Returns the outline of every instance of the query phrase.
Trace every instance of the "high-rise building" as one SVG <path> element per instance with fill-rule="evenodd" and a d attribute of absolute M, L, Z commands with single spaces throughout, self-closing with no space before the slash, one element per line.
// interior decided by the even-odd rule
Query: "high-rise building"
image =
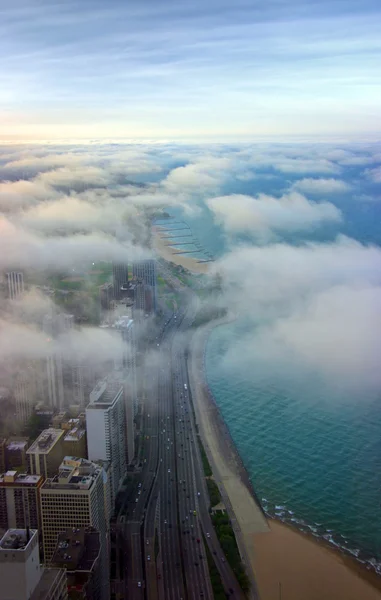
<path fill-rule="evenodd" d="M 113 263 L 113 276 L 114 296 L 115 300 L 122 299 L 123 295 L 122 287 L 127 287 L 128 283 L 128 266 L 127 262 L 123 263 Z"/>
<path fill-rule="evenodd" d="M 70 528 L 59 534 L 57 543 L 51 563 L 53 566 L 66 569 L 68 596 L 69 600 L 99 600 L 101 592 L 100 551 L 101 547 L 99 532 L 92 527 L 82 528 Z"/>
<path fill-rule="evenodd" d="M 10 375 L 12 372 L 11 389 L 15 402 L 15 407 L 16 419 L 20 425 L 25 425 L 33 413 L 33 408 L 41 394 L 42 390 L 41 385 L 41 361 L 33 360 L 21 360 L 13 364 L 9 370 Z"/>
<path fill-rule="evenodd" d="M 119 487 L 126 473 L 126 429 L 124 395 L 123 386 L 118 379 L 111 375 L 98 383 L 90 395 L 90 402 L 86 409 L 86 421 L 88 452 L 89 460 L 98 461 L 98 460 L 110 462 L 112 496 L 111 501 L 113 507 Z"/>
<path fill-rule="evenodd" d="M 69 528 L 76 528 L 92 526 L 99 531 L 101 544 L 100 563 L 102 576 L 101 587 L 101 596 L 102 600 L 109 598 L 109 584 L 108 531 L 108 517 L 105 496 L 105 481 L 107 476 L 103 467 L 85 459 L 79 459 L 75 457 L 65 457 L 55 476 L 46 480 L 41 489 L 41 507 L 44 559 L 46 563 L 50 563 L 54 554 L 59 534 Z"/>
<path fill-rule="evenodd" d="M 27 451 L 29 463 L 29 470 L 31 474 L 43 475 L 44 478 L 51 477 L 55 474 L 65 455 L 64 442 L 65 431 L 61 429 L 56 429 L 50 428 L 43 431 L 37 439 L 33 443 Z"/>
<path fill-rule="evenodd" d="M 136 342 L 136 325 L 133 320 L 128 316 L 122 316 L 114 322 L 114 326 L 117 331 L 120 331 L 124 345 L 121 360 L 119 365 L 115 365 L 117 369 L 123 368 L 129 381 L 129 393 L 132 399 L 133 404 L 134 416 L 136 415 L 138 407 L 137 398 L 136 363 L 136 355 L 137 351 Z"/>
<path fill-rule="evenodd" d="M 153 259 L 134 261 L 132 267 L 132 272 L 133 276 L 137 281 L 141 281 L 152 289 L 152 308 L 155 313 L 157 309 L 157 302 L 156 279 L 156 261 Z"/>
<path fill-rule="evenodd" d="M 2 438 L 1 440 L 0 438 L 0 473 L 4 473 L 6 470 L 6 442 L 7 442 L 6 438 Z"/>
<path fill-rule="evenodd" d="M 7 439 L 5 447 L 5 453 L 6 469 L 15 469 L 25 471 L 27 470 L 27 457 L 26 453 L 29 445 L 29 442 L 27 438 L 21 438 L 11 437 Z"/>
<path fill-rule="evenodd" d="M 24 285 L 23 272 L 18 272 L 13 271 L 5 273 L 7 274 L 8 295 L 9 299 L 14 300 L 18 298 L 24 291 Z"/>
<path fill-rule="evenodd" d="M 0 475 L 0 529 L 17 528 L 25 528 L 29 526 L 36 529 L 40 528 L 40 510 L 39 497 L 40 489 L 44 480 L 41 475 L 32 475 L 25 473 L 21 474 L 16 471 L 8 471 Z"/>
<path fill-rule="evenodd" d="M 104 310 L 110 310 L 113 304 L 115 291 L 114 290 L 114 285 L 111 283 L 106 283 L 99 287 L 99 296 L 101 308 Z M 128 270 L 127 273 L 128 276 Z"/>
<path fill-rule="evenodd" d="M 148 308 L 146 304 L 146 297 L 147 291 L 145 283 L 140 281 L 135 283 L 134 288 L 134 299 L 133 303 L 132 310 L 133 319 L 138 322 L 145 318 L 145 317 L 149 315 Z"/>
<path fill-rule="evenodd" d="M 66 578 L 64 569 L 58 568 L 47 569 L 40 565 L 38 531 L 21 528 L 17 529 L 9 529 L 0 541 L 0 574 L 1 596 L 2 600 L 68 600 Z"/>
<path fill-rule="evenodd" d="M 65 431 L 65 434 L 63 442 L 63 448 L 66 456 L 67 455 L 75 456 L 83 458 L 87 458 L 87 444 L 86 429 L 82 428 L 78 426 L 76 426 L 69 430 L 70 431 Z"/>

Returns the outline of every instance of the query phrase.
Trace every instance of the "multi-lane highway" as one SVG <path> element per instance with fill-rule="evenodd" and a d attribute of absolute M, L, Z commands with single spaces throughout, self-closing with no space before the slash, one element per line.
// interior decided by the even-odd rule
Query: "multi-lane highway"
<path fill-rule="evenodd" d="M 142 429 L 144 441 L 142 471 L 133 475 L 118 520 L 125 541 L 124 550 L 125 579 L 126 587 L 125 597 L 130 599 L 192 600 L 198 598 L 213 599 L 204 543 L 207 543 L 222 579 L 227 596 L 243 599 L 243 594 L 222 552 L 210 519 L 208 493 L 206 488 L 191 401 L 185 354 L 184 333 L 189 327 L 194 317 L 193 311 L 189 309 L 172 316 L 157 341 L 160 360 L 146 366 L 145 377 L 145 400 Z"/>

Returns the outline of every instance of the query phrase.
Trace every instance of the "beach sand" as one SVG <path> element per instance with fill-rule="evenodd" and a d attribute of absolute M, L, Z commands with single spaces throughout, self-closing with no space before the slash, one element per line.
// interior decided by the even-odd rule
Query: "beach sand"
<path fill-rule="evenodd" d="M 152 227 L 152 246 L 156 253 L 168 262 L 171 262 L 184 267 L 193 273 L 200 274 L 200 273 L 204 274 L 208 273 L 210 263 L 201 263 L 196 259 L 187 255 L 181 254 L 176 254 L 174 250 L 171 246 L 168 246 L 169 240 L 161 237 L 167 233 L 157 227 Z"/>
<path fill-rule="evenodd" d="M 192 337 L 188 367 L 193 401 L 201 436 L 225 505 L 228 509 L 236 535 L 238 545 L 249 576 L 255 580 L 251 597 L 262 600 L 381 600 L 381 578 L 365 569 L 360 563 L 328 547 L 319 541 L 275 520 L 266 520 L 245 484 L 239 461 L 206 387 L 203 366 L 203 355 L 207 339 L 214 326 L 225 323 L 225 318 L 198 329 Z M 159 233 L 153 233 L 153 245 L 159 255 L 166 260 L 182 266 L 195 273 L 206 273 L 209 264 L 199 264 L 196 259 L 174 254 L 161 238 Z"/>
<path fill-rule="evenodd" d="M 369 573 L 353 560 L 343 556 L 339 553 L 326 547 L 308 536 L 274 520 L 270 520 L 270 533 L 253 534 L 253 543 L 254 551 L 252 561 L 260 594 L 261 600 L 316 600 L 381 600 L 381 579 L 375 574 Z"/>

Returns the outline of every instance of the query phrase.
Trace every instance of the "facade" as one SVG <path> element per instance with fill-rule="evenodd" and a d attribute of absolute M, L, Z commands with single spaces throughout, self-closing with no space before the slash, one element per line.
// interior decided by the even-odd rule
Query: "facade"
<path fill-rule="evenodd" d="M 99 382 L 90 395 L 90 402 L 86 409 L 86 421 L 88 452 L 89 459 L 95 461 L 106 461 L 110 463 L 112 497 L 111 502 L 113 507 L 120 485 L 126 473 L 126 426 L 124 396 L 123 386 L 116 377 L 110 376 Z"/>
<path fill-rule="evenodd" d="M 0 570 L 1 596 L 2 600 L 67 600 L 67 591 L 65 573 L 64 569 L 46 569 L 40 565 L 38 535 L 37 529 L 9 529 L 0 541 Z"/>
<path fill-rule="evenodd" d="M 123 295 L 122 287 L 128 287 L 128 266 L 127 262 L 123 263 L 113 263 L 113 278 L 114 296 L 115 300 L 122 299 Z"/>
<path fill-rule="evenodd" d="M 115 295 L 114 286 L 112 283 L 106 283 L 99 287 L 99 297 L 101 308 L 104 310 L 111 310 L 114 300 L 114 293 Z"/>
<path fill-rule="evenodd" d="M 19 424 L 26 424 L 32 414 L 34 406 L 43 388 L 41 386 L 41 362 L 34 360 L 24 360 L 18 362 L 12 381 L 12 389 L 15 400 L 15 406 L 16 418 Z"/>
<path fill-rule="evenodd" d="M 77 426 L 68 431 L 65 434 L 63 442 L 63 448 L 66 455 L 75 456 L 83 458 L 87 458 L 87 441 L 86 430 Z"/>
<path fill-rule="evenodd" d="M 71 528 L 59 534 L 56 548 L 51 562 L 53 566 L 60 568 L 64 568 L 66 572 L 68 595 L 69 600 L 76 600 L 80 599 L 93 600 L 100 600 L 101 588 L 100 555 L 101 544 L 99 532 L 91 527 L 85 528 Z"/>
<path fill-rule="evenodd" d="M 6 465 L 6 442 L 7 442 L 6 438 L 2 438 L 1 440 L 0 438 L 0 473 L 1 473 L 5 472 L 7 468 Z"/>
<path fill-rule="evenodd" d="M 145 316 L 149 314 L 147 311 L 146 302 L 146 284 L 143 282 L 136 282 L 134 286 L 134 298 L 132 311 L 134 320 L 139 321 L 145 318 Z"/>
<path fill-rule="evenodd" d="M 22 529 L 28 527 L 38 529 L 40 526 L 40 491 L 44 478 L 40 475 L 31 475 L 26 473 L 20 474 L 15 471 L 8 471 L 0 475 L 0 529 L 6 529 L 11 528 Z"/>
<path fill-rule="evenodd" d="M 79 361 L 73 346 L 70 358 L 64 358 L 59 350 L 55 348 L 52 352 L 48 352 L 46 360 L 46 394 L 49 400 L 49 404 L 56 410 L 60 410 L 65 406 L 76 404 L 83 407 L 85 404 L 85 370 L 83 365 Z M 74 328 L 74 316 L 61 313 L 57 314 L 53 314 L 44 316 L 43 325 L 43 330 L 47 337 L 47 341 L 50 342 L 62 335 L 66 334 Z"/>
<path fill-rule="evenodd" d="M 6 442 L 5 449 L 5 453 L 6 469 L 15 469 L 25 471 L 27 470 L 27 457 L 26 453 L 28 448 L 28 438 L 8 438 Z"/>
<path fill-rule="evenodd" d="M 18 272 L 12 271 L 6 273 L 7 278 L 8 292 L 8 298 L 12 300 L 16 299 L 23 294 L 24 290 L 24 285 L 23 272 Z"/>
<path fill-rule="evenodd" d="M 85 459 L 79 459 L 75 457 L 65 457 L 55 476 L 45 481 L 41 489 L 41 509 L 44 557 L 45 563 L 51 563 L 55 550 L 59 534 L 69 528 L 78 528 L 91 526 L 99 531 L 101 544 L 100 559 L 100 566 L 102 575 L 101 594 L 102 600 L 109 598 L 108 521 L 107 508 L 105 504 L 105 492 L 106 474 L 103 467 Z"/>
<path fill-rule="evenodd" d="M 65 433 L 64 430 L 50 428 L 43 431 L 37 439 L 33 443 L 27 451 L 29 466 L 29 470 L 31 474 L 41 475 L 45 478 L 54 476 L 65 455 L 64 444 L 63 445 Z"/>
<path fill-rule="evenodd" d="M 137 281 L 141 281 L 152 289 L 152 303 L 153 311 L 156 312 L 157 308 L 157 302 L 156 279 L 156 261 L 153 259 L 147 259 L 149 260 L 134 261 L 132 266 L 133 268 L 133 276 Z"/>

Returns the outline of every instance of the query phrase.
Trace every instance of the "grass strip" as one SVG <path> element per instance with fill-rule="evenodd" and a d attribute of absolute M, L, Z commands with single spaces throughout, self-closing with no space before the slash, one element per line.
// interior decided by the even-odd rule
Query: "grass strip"
<path fill-rule="evenodd" d="M 242 563 L 241 558 L 236 541 L 235 535 L 228 516 L 225 511 L 216 511 L 211 517 L 222 549 L 235 575 L 242 590 L 247 594 L 250 589 L 250 583 L 246 573 L 244 565 Z"/>
<path fill-rule="evenodd" d="M 204 544 L 208 566 L 212 587 L 213 592 L 214 600 L 226 600 L 226 596 L 222 582 L 220 574 L 216 566 L 212 555 L 208 547 L 204 535 Z"/>
<path fill-rule="evenodd" d="M 200 437 L 198 435 L 198 441 L 200 449 L 203 467 L 205 476 L 208 477 L 212 476 L 212 470 L 206 454 L 205 450 L 201 441 Z"/>

